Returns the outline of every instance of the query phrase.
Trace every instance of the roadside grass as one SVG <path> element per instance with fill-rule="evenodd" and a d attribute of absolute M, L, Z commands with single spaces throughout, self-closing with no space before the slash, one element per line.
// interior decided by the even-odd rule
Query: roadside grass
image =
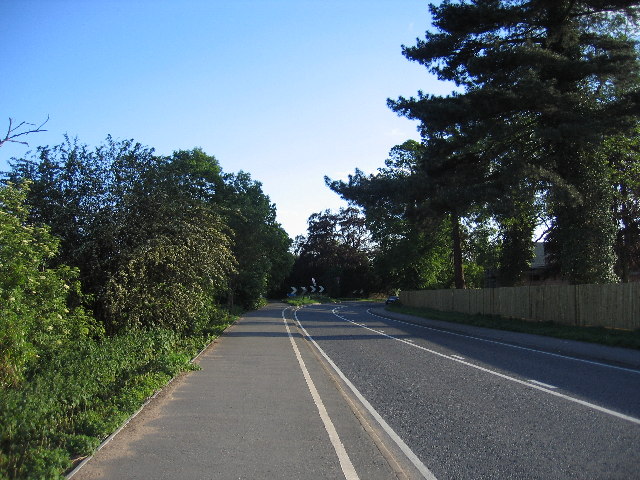
<path fill-rule="evenodd" d="M 295 306 L 300 306 L 321 303 L 336 303 L 336 301 L 329 297 L 317 295 L 318 296 L 304 297 L 294 297 L 285 299 L 284 302 L 290 305 Z"/>
<path fill-rule="evenodd" d="M 477 314 L 473 315 L 455 312 L 445 312 L 433 309 L 409 307 L 397 304 L 386 307 L 391 311 L 428 319 L 438 320 L 481 327 L 547 336 L 551 337 L 595 343 L 617 347 L 640 349 L 640 330 L 629 331 L 602 327 L 585 327 L 564 325 L 552 322 L 536 322 L 519 319 Z"/>
<path fill-rule="evenodd" d="M 111 337 L 87 339 L 38 361 L 22 385 L 12 388 L 0 388 L 0 479 L 58 479 L 81 459 L 91 454 L 100 443 L 114 431 L 150 397 L 180 372 L 199 369 L 190 360 L 203 348 L 222 333 L 235 318 L 225 312 L 219 312 L 216 316 L 200 324 L 197 331 L 181 334 L 165 329 L 130 330 Z"/>

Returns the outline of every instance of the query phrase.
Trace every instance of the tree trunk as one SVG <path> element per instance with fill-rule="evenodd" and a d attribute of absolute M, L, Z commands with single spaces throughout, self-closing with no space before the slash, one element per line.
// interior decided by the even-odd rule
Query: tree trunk
<path fill-rule="evenodd" d="M 452 230 L 453 250 L 454 272 L 454 281 L 456 289 L 462 289 L 466 288 L 464 276 L 462 253 L 461 235 L 460 228 L 460 218 L 454 211 L 451 216 L 452 220 Z"/>

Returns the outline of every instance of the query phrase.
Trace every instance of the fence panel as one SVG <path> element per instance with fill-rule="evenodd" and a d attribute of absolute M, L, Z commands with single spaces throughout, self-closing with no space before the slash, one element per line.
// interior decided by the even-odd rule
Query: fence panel
<path fill-rule="evenodd" d="M 473 314 L 477 313 L 498 315 L 535 321 L 552 321 L 566 325 L 599 326 L 627 329 L 640 329 L 640 283 L 623 283 L 599 285 L 559 285 L 524 287 L 505 287 L 492 289 L 462 290 L 449 289 L 443 290 L 407 291 L 400 294 L 401 301 L 406 305 Z"/>
<path fill-rule="evenodd" d="M 543 290 L 543 298 L 542 313 L 539 321 L 551 321 L 567 325 L 576 325 L 576 291 L 575 286 L 571 285 L 551 285 L 538 287 Z"/>
<path fill-rule="evenodd" d="M 469 306 L 469 314 L 483 314 L 485 310 L 485 290 L 481 289 L 474 289 L 469 291 L 469 299 L 470 297 Z"/>
<path fill-rule="evenodd" d="M 471 290 L 459 289 L 453 289 L 452 292 L 452 300 L 455 311 L 470 314 L 469 297 L 470 297 L 469 292 Z"/>
<path fill-rule="evenodd" d="M 527 318 L 533 321 L 544 321 L 544 303 L 545 299 L 544 294 L 545 292 L 544 287 L 540 286 L 529 287 L 529 310 Z"/>

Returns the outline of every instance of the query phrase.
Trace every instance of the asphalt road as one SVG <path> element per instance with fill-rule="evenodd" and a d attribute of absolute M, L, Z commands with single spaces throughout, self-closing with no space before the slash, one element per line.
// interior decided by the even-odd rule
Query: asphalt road
<path fill-rule="evenodd" d="M 382 311 L 379 304 L 347 303 L 339 305 L 313 305 L 298 310 L 276 303 L 244 316 L 198 359 L 202 370 L 182 375 L 155 398 L 112 439 L 70 476 L 75 480 L 102 479 L 344 479 L 349 480 L 426 479 L 640 479 L 640 357 L 640 353 L 466 327 L 429 322 L 422 326 L 398 322 L 406 317 Z M 395 321 L 378 315 L 396 316 Z"/>
<path fill-rule="evenodd" d="M 627 479 L 640 478 L 640 370 L 558 353 L 551 354 L 517 343 L 513 345 L 467 334 L 414 326 L 373 315 L 368 311 L 373 305 L 353 303 L 340 305 L 316 305 L 297 310 L 295 317 L 322 350 L 437 479 Z"/>
<path fill-rule="evenodd" d="M 306 340 L 300 335 L 285 304 L 274 304 L 246 315 L 226 331 L 198 360 L 201 370 L 180 376 L 166 388 L 88 461 L 69 475 L 74 480 L 100 479 L 121 480 L 137 479 L 250 480 L 265 479 L 316 480 L 320 479 L 375 480 L 406 478 L 401 467 L 365 427 L 366 423 L 358 419 L 347 401 Z"/>

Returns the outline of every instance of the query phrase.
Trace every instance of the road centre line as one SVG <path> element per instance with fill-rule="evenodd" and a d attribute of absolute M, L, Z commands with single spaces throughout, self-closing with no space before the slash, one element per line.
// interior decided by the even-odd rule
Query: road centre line
<path fill-rule="evenodd" d="M 342 470 L 346 480 L 360 480 L 342 442 L 341 441 L 333 423 L 330 418 L 322 400 L 313 382 L 291 332 L 285 316 L 286 308 L 282 312 L 282 316 L 285 327 L 293 349 L 313 399 L 329 437 L 338 457 Z"/>
<path fill-rule="evenodd" d="M 331 310 L 334 315 L 343 320 L 383 336 L 435 355 L 470 367 L 490 374 L 549 394 L 581 405 L 624 420 L 640 425 L 640 419 L 623 414 L 558 392 L 551 389 L 498 372 L 454 357 L 456 356 L 444 354 L 410 342 L 404 339 L 381 333 L 365 325 L 348 319 L 338 314 L 337 310 L 344 307 L 338 307 Z M 469 337 L 474 339 L 477 337 Z"/>
<path fill-rule="evenodd" d="M 423 476 L 426 480 L 437 480 L 433 473 L 428 469 L 411 449 L 387 423 L 367 400 L 318 344 L 302 325 L 297 316 L 297 308 L 294 312 L 294 318 L 298 326 L 306 337 L 315 347 L 342 380 L 348 387 L 373 418 L 377 421 L 380 426 L 396 444 L 414 466 Z"/>
<path fill-rule="evenodd" d="M 467 338 L 517 349 L 570 360 L 613 369 L 620 370 L 636 374 L 640 374 L 640 370 L 618 366 L 596 361 L 583 359 L 537 349 L 529 347 L 525 347 L 495 340 L 491 340 L 480 337 L 427 326 L 387 317 L 382 316 L 371 312 L 371 309 L 367 309 L 367 313 L 373 316 L 387 320 L 418 328 L 434 331 L 445 334 Z M 336 307 L 340 309 L 345 307 Z"/>

